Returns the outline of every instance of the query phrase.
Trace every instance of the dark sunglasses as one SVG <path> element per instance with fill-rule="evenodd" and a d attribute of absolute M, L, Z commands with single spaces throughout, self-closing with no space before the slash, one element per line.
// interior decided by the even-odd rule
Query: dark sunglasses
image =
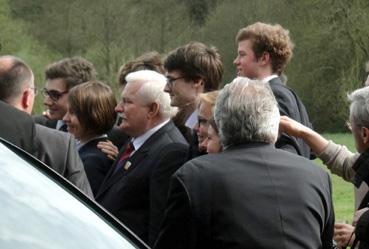
<path fill-rule="evenodd" d="M 45 97 L 50 97 L 50 99 L 56 102 L 57 101 L 65 94 L 68 93 L 68 90 L 63 92 L 60 92 L 56 90 L 49 90 L 45 88 L 44 87 L 41 91 L 42 95 Z"/>

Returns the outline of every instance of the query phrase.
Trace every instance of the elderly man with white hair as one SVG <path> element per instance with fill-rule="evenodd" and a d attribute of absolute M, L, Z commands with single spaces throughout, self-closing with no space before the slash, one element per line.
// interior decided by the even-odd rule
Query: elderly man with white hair
<path fill-rule="evenodd" d="M 219 129 L 221 142 L 224 148 L 224 152 L 199 157 L 184 164 L 172 177 L 166 213 L 159 237 L 155 245 L 155 249 L 225 248 L 229 249 L 248 248 L 283 248 L 287 249 L 312 248 L 332 248 L 332 242 L 334 218 L 331 195 L 331 182 L 328 174 L 303 157 L 275 148 L 274 144 L 278 136 L 279 114 L 278 105 L 269 86 L 259 80 L 255 81 L 244 78 L 237 78 L 231 83 L 225 86 L 218 97 L 215 108 L 215 121 Z"/>
<path fill-rule="evenodd" d="M 96 196 L 96 200 L 122 222 L 145 242 L 151 245 L 156 240 L 164 214 L 170 176 L 187 160 L 188 144 L 170 119 L 175 110 L 170 105 L 170 95 L 163 90 L 166 84 L 166 76 L 150 70 L 144 70 L 131 73 L 126 78 L 127 84 L 122 91 L 120 103 L 116 106 L 115 110 L 122 118 L 120 128 L 132 138 L 128 144 L 122 149 L 107 175 Z"/>

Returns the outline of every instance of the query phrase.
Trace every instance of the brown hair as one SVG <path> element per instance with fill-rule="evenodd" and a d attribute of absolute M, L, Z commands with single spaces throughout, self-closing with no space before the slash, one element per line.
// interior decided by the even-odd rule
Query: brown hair
<path fill-rule="evenodd" d="M 204 90 L 205 92 L 214 90 L 218 89 L 222 79 L 224 71 L 223 64 L 222 60 L 220 55 L 215 47 L 208 47 L 204 44 L 199 42 L 191 42 L 169 53 L 164 63 L 164 67 L 168 72 L 172 71 L 177 70 L 181 72 L 186 80 L 194 80 L 203 79 L 204 83 Z"/>
<path fill-rule="evenodd" d="M 51 64 L 47 66 L 45 73 L 45 79 L 54 79 L 61 78 L 65 81 L 67 90 L 79 84 L 92 80 L 96 79 L 96 72 L 94 67 L 92 63 L 81 57 L 74 57 L 72 58 L 66 58 Z"/>
<path fill-rule="evenodd" d="M 236 42 L 240 42 L 246 40 L 250 40 L 253 45 L 253 51 L 255 54 L 256 58 L 260 58 L 264 52 L 268 52 L 271 57 L 272 68 L 274 73 L 281 74 L 287 64 L 292 56 L 293 44 L 290 39 L 288 30 L 284 29 L 281 25 L 277 24 L 273 25 L 258 22 L 241 29 L 238 33 L 236 37 Z"/>
<path fill-rule="evenodd" d="M 68 94 L 69 106 L 71 112 L 75 113 L 82 127 L 87 133 L 96 135 L 103 134 L 109 131 L 115 123 L 117 115 L 114 109 L 117 103 L 114 94 L 109 86 L 99 81 L 89 81 L 72 88 Z"/>
<path fill-rule="evenodd" d="M 128 62 L 120 67 L 118 74 L 118 83 L 123 86 L 127 84 L 125 78 L 129 73 L 141 70 L 152 70 L 162 74 L 164 74 L 163 62 L 159 53 L 155 51 L 151 51 L 151 52 L 146 53 Z"/>

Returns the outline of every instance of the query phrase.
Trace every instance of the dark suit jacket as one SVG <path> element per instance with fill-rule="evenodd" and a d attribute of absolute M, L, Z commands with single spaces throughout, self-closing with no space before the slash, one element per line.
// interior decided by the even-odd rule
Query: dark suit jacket
<path fill-rule="evenodd" d="M 48 165 L 68 180 L 86 194 L 92 198 L 93 196 L 82 162 L 77 151 L 75 139 L 68 133 L 49 128 L 38 124 L 36 124 L 36 134 L 34 142 L 37 149 L 34 156 L 43 162 Z"/>
<path fill-rule="evenodd" d="M 151 136 L 129 159 L 131 166 L 126 170 L 122 169 L 115 173 L 114 172 L 117 161 L 113 165 L 96 196 L 96 200 L 104 207 L 120 220 L 145 242 L 151 245 L 155 242 L 164 214 L 170 176 L 187 160 L 188 145 L 184 138 L 171 120 Z M 125 152 L 123 150 L 117 158 Z"/>
<path fill-rule="evenodd" d="M 57 121 L 58 120 L 51 120 L 42 115 L 33 115 L 32 117 L 35 123 L 38 124 L 45 126 L 49 128 L 56 129 Z"/>
<path fill-rule="evenodd" d="M 279 77 L 277 77 L 268 82 L 276 99 L 278 103 L 280 114 L 287 116 L 295 120 L 308 127 L 312 128 L 306 109 L 302 102 L 299 98 L 293 91 L 293 90 L 284 85 Z M 286 134 L 282 134 L 276 143 L 276 147 L 305 157 L 310 159 L 310 147 L 305 143 L 303 139 L 289 136 Z"/>
<path fill-rule="evenodd" d="M 99 138 L 90 141 L 86 144 L 81 147 L 79 151 L 79 154 L 82 161 L 89 181 L 94 195 L 96 195 L 98 190 L 110 168 L 113 162 L 112 160 L 108 158 L 106 154 L 104 154 L 101 150 L 97 148 L 97 144 L 101 141 L 106 141 L 108 138 Z"/>
<path fill-rule="evenodd" d="M 0 112 L 1 116 L 0 125 L 0 136 L 8 141 L 30 153 L 34 155 L 34 148 L 33 141 L 35 134 L 35 127 L 34 123 L 29 115 L 13 107 L 2 101 L 0 101 Z"/>
<path fill-rule="evenodd" d="M 193 159 L 181 167 L 172 177 L 165 219 L 155 249 L 225 248 L 229 249 L 264 248 L 305 249 L 332 248 L 332 242 L 334 219 L 334 215 L 331 197 L 331 184 L 329 174 L 306 159 L 285 151 L 277 149 L 272 145 L 261 143 L 252 143 L 227 149 L 221 153 L 207 155 Z"/>

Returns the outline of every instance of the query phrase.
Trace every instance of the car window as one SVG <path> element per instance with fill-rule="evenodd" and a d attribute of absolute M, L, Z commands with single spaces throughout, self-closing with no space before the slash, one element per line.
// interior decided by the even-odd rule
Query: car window
<path fill-rule="evenodd" d="M 81 249 L 86 248 L 90 249 L 95 248 L 123 249 L 140 248 L 132 244 L 134 243 L 109 224 L 91 209 L 81 202 L 59 185 L 54 182 L 36 168 L 32 166 L 2 144 L 0 142 L 0 248 L 19 249 L 17 248 L 38 249 L 50 248 L 57 249 L 76 248 Z"/>

